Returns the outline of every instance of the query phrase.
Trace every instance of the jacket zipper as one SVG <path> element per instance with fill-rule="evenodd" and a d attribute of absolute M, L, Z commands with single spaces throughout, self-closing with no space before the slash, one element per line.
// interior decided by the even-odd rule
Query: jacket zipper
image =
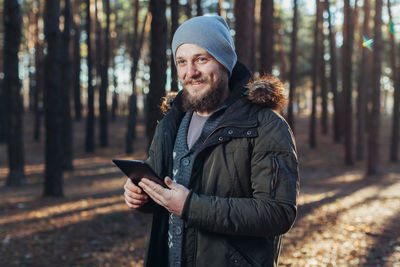
<path fill-rule="evenodd" d="M 279 163 L 275 155 L 273 158 L 272 156 L 273 172 L 273 177 L 271 181 L 271 195 L 274 199 L 275 198 L 276 192 L 276 188 L 277 182 L 279 171 Z"/>

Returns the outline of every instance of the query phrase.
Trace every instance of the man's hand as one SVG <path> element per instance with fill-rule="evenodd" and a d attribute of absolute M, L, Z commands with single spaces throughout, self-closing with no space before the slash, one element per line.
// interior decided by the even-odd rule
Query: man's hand
<path fill-rule="evenodd" d="M 145 178 L 141 179 L 139 186 L 158 204 L 166 208 L 170 212 L 175 214 L 181 216 L 184 204 L 187 197 L 190 191 L 185 187 L 172 181 L 169 177 L 165 177 L 165 183 L 170 189 L 165 188 L 155 183 L 150 180 Z"/>
<path fill-rule="evenodd" d="M 137 209 L 141 207 L 146 203 L 148 202 L 148 197 L 143 191 L 140 187 L 137 186 L 128 178 L 124 186 L 125 191 L 124 193 L 125 201 L 129 208 L 133 209 Z"/>

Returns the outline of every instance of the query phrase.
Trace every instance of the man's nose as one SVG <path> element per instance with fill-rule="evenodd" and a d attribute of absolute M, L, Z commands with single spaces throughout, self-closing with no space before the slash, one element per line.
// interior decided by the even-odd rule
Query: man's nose
<path fill-rule="evenodd" d="M 187 75 L 188 78 L 192 78 L 197 77 L 200 73 L 200 72 L 195 64 L 188 64 Z"/>

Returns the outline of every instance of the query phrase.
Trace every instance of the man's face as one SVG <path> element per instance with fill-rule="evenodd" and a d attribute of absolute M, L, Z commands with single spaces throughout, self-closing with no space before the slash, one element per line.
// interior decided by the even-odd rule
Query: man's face
<path fill-rule="evenodd" d="M 180 46 L 179 47 L 176 52 L 176 62 L 178 77 L 184 89 L 183 96 L 183 106 L 186 111 L 211 112 L 215 110 L 229 94 L 228 83 L 229 76 L 227 70 L 213 57 L 204 49 L 194 44 L 185 43 Z"/>

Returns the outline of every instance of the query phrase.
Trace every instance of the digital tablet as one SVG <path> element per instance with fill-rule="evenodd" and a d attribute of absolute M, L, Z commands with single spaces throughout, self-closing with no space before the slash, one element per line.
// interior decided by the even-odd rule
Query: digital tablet
<path fill-rule="evenodd" d="M 128 160 L 112 159 L 113 163 L 118 167 L 119 167 L 124 174 L 131 179 L 134 184 L 137 186 L 142 178 L 146 178 L 166 188 L 168 188 L 165 184 L 163 180 L 157 175 L 145 161 L 139 160 Z"/>

